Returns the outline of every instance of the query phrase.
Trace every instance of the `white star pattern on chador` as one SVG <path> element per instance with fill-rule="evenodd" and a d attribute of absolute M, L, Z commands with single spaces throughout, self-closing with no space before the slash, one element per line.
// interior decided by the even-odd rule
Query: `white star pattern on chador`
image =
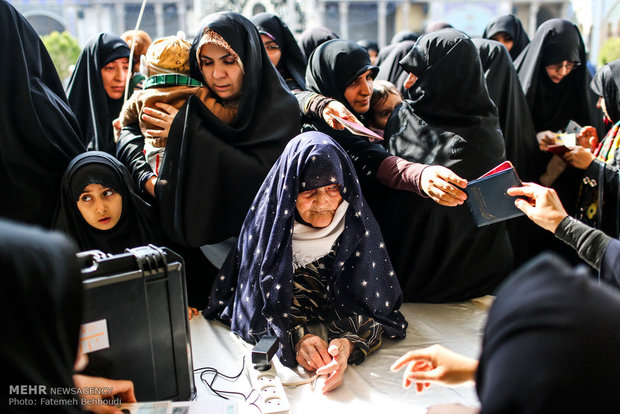
<path fill-rule="evenodd" d="M 295 218 L 295 202 L 298 193 L 334 183 L 340 184 L 342 198 L 348 203 L 343 219 L 345 226 L 335 242 L 334 259 L 331 270 L 325 269 L 329 277 L 325 286 L 325 292 L 333 292 L 317 296 L 325 299 L 343 317 L 362 316 L 373 320 L 382 326 L 384 335 L 391 338 L 403 338 L 407 323 L 398 311 L 401 301 L 401 291 L 396 279 L 390 277 L 394 272 L 386 252 L 378 225 L 364 201 L 354 169 L 349 158 L 341 147 L 324 134 L 314 132 L 303 134 L 291 140 L 263 183 L 245 219 L 237 245 L 224 264 L 216 281 L 205 313 L 207 317 L 215 316 L 231 324 L 231 329 L 247 341 L 255 343 L 265 333 L 277 336 L 281 346 L 278 352 L 281 362 L 287 366 L 297 365 L 288 330 L 293 296 L 293 237 Z"/>

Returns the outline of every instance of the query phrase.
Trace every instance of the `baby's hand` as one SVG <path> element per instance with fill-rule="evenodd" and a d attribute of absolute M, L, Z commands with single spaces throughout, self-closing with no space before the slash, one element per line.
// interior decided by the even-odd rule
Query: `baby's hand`
<path fill-rule="evenodd" d="M 584 126 L 579 132 L 576 137 L 577 144 L 593 152 L 597 147 L 599 143 L 598 136 L 597 132 L 595 128 L 591 126 Z"/>

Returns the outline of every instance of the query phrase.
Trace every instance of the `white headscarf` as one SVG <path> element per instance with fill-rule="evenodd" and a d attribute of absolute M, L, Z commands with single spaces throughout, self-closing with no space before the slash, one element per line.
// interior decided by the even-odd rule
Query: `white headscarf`
<path fill-rule="evenodd" d="M 331 251 L 334 244 L 344 229 L 345 225 L 345 214 L 349 204 L 344 199 L 335 212 L 331 222 L 328 226 L 321 228 L 315 228 L 295 221 L 294 225 L 292 245 L 293 255 L 293 270 L 306 265 L 326 255 Z"/>

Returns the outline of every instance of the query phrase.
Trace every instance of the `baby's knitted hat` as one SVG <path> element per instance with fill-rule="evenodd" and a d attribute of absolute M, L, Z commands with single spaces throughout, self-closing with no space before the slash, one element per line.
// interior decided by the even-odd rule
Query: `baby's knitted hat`
<path fill-rule="evenodd" d="M 170 36 L 155 40 L 150 46 L 147 51 L 143 62 L 141 62 L 141 73 L 147 77 L 159 74 L 172 73 L 177 73 L 189 75 L 189 55 L 191 44 L 187 41 L 176 36 Z"/>

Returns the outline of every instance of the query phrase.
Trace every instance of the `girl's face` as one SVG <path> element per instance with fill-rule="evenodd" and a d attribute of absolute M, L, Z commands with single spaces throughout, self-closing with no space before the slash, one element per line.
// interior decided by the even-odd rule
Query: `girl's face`
<path fill-rule="evenodd" d="M 368 70 L 357 78 L 347 86 L 344 92 L 344 96 L 347 101 L 356 114 L 365 114 L 370 108 L 370 100 L 373 90 L 373 82 L 372 71 Z"/>
<path fill-rule="evenodd" d="M 501 43 L 505 46 L 508 51 L 510 51 L 514 45 L 514 41 L 512 37 L 508 33 L 504 32 L 499 32 L 497 33 L 490 38 Z"/>
<path fill-rule="evenodd" d="M 260 35 L 268 55 L 268 56 L 274 67 L 278 67 L 277 66 L 281 58 L 282 54 L 280 47 L 275 40 L 264 34 Z"/>
<path fill-rule="evenodd" d="M 554 83 L 558 84 L 576 68 L 579 64 L 565 60 L 559 63 L 546 66 L 545 69 L 549 77 Z"/>
<path fill-rule="evenodd" d="M 89 184 L 84 189 L 80 195 L 77 204 L 78 209 L 87 223 L 98 230 L 110 230 L 119 222 L 122 212 L 122 199 L 121 195 L 111 188 L 105 187 L 99 184 Z"/>
<path fill-rule="evenodd" d="M 296 207 L 299 214 L 305 222 L 316 228 L 322 228 L 328 226 L 332 221 L 336 210 L 342 202 L 342 197 L 340 193 L 340 188 L 338 184 L 331 185 L 317 188 L 299 193 L 296 202 Z"/>
<path fill-rule="evenodd" d="M 129 62 L 128 58 L 120 58 L 110 62 L 101 69 L 101 74 L 103 82 L 103 86 L 108 96 L 112 99 L 121 99 L 124 94 L 125 84 L 127 77 L 129 66 Z"/>
<path fill-rule="evenodd" d="M 380 102 L 374 107 L 372 112 L 373 116 L 371 122 L 373 127 L 379 129 L 384 130 L 390 116 L 396 106 L 402 102 L 401 96 L 393 93 L 388 93 L 386 99 Z"/>
<path fill-rule="evenodd" d="M 242 69 L 235 58 L 224 48 L 218 45 L 212 44 L 204 44 L 200 51 L 200 67 L 207 86 L 223 100 L 236 99 L 241 93 L 243 81 L 243 73 Z"/>

